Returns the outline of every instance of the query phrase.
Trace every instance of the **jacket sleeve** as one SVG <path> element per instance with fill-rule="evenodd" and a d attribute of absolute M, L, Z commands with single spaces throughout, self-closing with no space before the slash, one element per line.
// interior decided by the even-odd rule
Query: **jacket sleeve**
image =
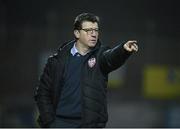
<path fill-rule="evenodd" d="M 109 48 L 105 48 L 107 49 L 103 52 L 102 52 L 100 60 L 100 67 L 102 72 L 106 74 L 107 74 L 118 68 L 125 63 L 125 62 L 131 54 L 133 52 L 129 52 L 127 51 L 123 48 L 123 44 L 120 44 L 111 49 Z"/>
<path fill-rule="evenodd" d="M 40 78 L 38 85 L 36 89 L 35 97 L 35 101 L 36 101 L 39 112 L 39 116 L 38 121 L 41 127 L 47 127 L 49 123 L 53 121 L 54 117 L 54 110 L 52 100 L 52 93 L 53 81 L 53 77 L 54 71 L 53 73 L 55 66 L 55 59 L 54 57 L 50 57 L 47 62 L 44 69 L 43 73 Z"/>

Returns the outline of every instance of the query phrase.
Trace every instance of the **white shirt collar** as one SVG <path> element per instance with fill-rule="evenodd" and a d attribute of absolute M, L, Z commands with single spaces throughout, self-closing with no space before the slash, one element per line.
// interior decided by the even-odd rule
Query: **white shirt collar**
<path fill-rule="evenodd" d="M 74 43 L 73 47 L 71 49 L 71 53 L 74 57 L 76 53 L 79 53 L 75 45 L 77 43 Z"/>

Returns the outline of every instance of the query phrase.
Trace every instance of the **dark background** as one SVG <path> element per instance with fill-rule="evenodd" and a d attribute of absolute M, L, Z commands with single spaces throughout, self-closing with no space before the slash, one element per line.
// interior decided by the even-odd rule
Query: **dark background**
<path fill-rule="evenodd" d="M 73 39 L 73 22 L 75 17 L 82 12 L 90 12 L 99 16 L 101 20 L 101 39 L 105 45 L 113 46 L 131 39 L 137 39 L 139 46 L 139 52 L 131 57 L 126 63 L 125 82 L 123 86 L 115 90 L 110 88 L 108 92 L 109 120 L 107 127 L 180 127 L 180 106 L 179 97 L 171 99 L 147 99 L 142 94 L 143 68 L 149 64 L 155 64 L 179 67 L 180 63 L 179 53 L 180 49 L 180 29 L 179 0 L 103 0 L 34 0 L 0 0 L 0 60 L 1 58 L 0 68 L 0 127 L 37 127 L 35 120 L 37 114 L 35 104 L 33 97 L 36 85 L 43 66 L 47 58 L 57 47 L 61 43 Z M 179 115 L 172 115 L 173 113 Z"/>

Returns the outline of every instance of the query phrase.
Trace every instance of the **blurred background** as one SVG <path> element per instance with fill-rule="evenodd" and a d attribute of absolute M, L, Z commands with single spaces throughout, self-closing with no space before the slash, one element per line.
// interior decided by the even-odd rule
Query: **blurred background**
<path fill-rule="evenodd" d="M 178 0 L 87 0 L 22 0 L 0 0 L 0 56 L 1 60 L 0 67 L 0 127 L 38 127 L 36 122 L 37 114 L 37 109 L 33 97 L 38 79 L 48 58 L 56 49 L 60 44 L 73 39 L 73 22 L 75 17 L 82 12 L 90 12 L 99 16 L 101 20 L 101 29 L 100 38 L 104 44 L 112 47 L 120 43 L 126 42 L 128 40 L 137 39 L 139 47 L 139 52 L 130 57 L 126 63 L 119 69 L 111 73 L 109 77 L 108 98 L 109 121 L 106 127 L 180 127 L 180 49 L 180 12 Z"/>

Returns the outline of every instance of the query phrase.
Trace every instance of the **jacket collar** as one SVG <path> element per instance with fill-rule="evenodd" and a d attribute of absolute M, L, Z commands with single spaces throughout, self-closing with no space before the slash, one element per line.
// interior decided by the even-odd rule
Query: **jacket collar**
<path fill-rule="evenodd" d="M 67 42 L 66 42 L 59 47 L 58 46 L 58 51 L 61 51 L 65 49 L 66 51 L 67 49 L 70 50 L 72 48 L 76 41 L 77 40 L 72 40 Z M 100 40 L 98 39 L 96 46 L 91 50 L 91 52 L 95 51 L 100 48 L 101 44 Z"/>

